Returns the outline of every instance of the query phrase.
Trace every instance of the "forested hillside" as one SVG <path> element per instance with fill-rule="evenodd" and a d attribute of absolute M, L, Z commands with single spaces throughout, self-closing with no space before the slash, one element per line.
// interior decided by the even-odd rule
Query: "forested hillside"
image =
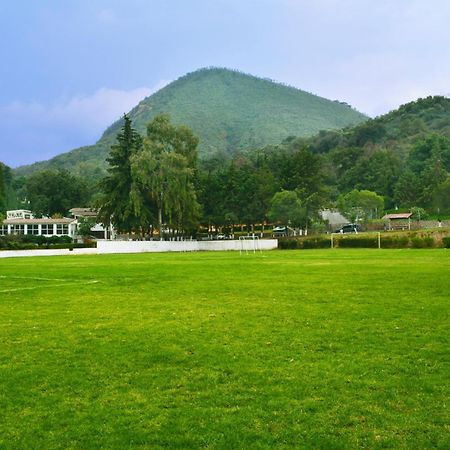
<path fill-rule="evenodd" d="M 342 209 L 358 209 L 362 203 L 369 205 L 361 218 L 378 218 L 387 209 L 411 210 L 419 208 L 436 217 L 450 215 L 450 99 L 442 97 L 429 97 L 404 105 L 388 114 L 342 130 L 322 131 L 312 137 L 288 137 L 278 144 L 236 150 L 231 157 L 222 151 L 200 160 L 193 180 L 200 209 L 199 222 L 205 225 L 226 226 L 243 223 L 252 224 L 264 222 L 291 222 L 299 225 L 312 224 L 318 220 L 318 211 L 323 208 L 338 206 Z M 95 205 L 95 200 L 100 193 L 100 187 L 88 176 L 82 176 L 59 169 L 46 169 L 16 181 L 21 199 L 45 198 L 46 205 L 36 203 L 30 207 L 37 211 L 65 212 L 69 206 Z M 59 188 L 51 187 L 44 197 L 45 179 L 60 180 Z M 65 208 L 58 210 L 54 207 L 63 197 L 72 199 Z M 64 181 L 72 177 L 69 184 Z M 130 118 L 130 126 L 135 127 Z"/>
<path fill-rule="evenodd" d="M 295 88 L 238 72 L 225 69 L 204 69 L 185 75 L 139 103 L 129 114 L 134 126 L 141 134 L 145 134 L 145 127 L 154 116 L 162 112 L 169 113 L 174 123 L 188 125 L 200 139 L 199 150 L 200 158 L 204 159 L 216 154 L 233 155 L 236 151 L 278 143 L 289 136 L 310 136 L 322 130 L 338 129 L 366 121 L 367 117 L 347 105 L 337 101 L 331 101 Z M 89 174 L 94 178 L 99 176 L 105 169 L 105 158 L 123 122 L 122 118 L 107 129 L 97 144 L 62 154 L 48 161 L 22 167 L 16 170 L 17 174 L 22 175 L 45 168 L 66 168 L 77 174 Z"/>
<path fill-rule="evenodd" d="M 402 106 L 395 111 L 352 128 L 336 131 L 322 132 L 309 139 L 289 138 L 278 145 L 249 150 L 235 155 L 231 161 L 212 159 L 202 164 L 200 188 L 200 201 L 204 208 L 204 217 L 209 223 L 220 224 L 236 221 L 241 222 L 270 219 L 270 210 L 275 194 L 283 190 L 297 193 L 304 217 L 314 220 L 314 213 L 321 207 L 335 206 L 357 192 L 361 195 L 372 195 L 376 205 L 380 198 L 382 206 L 370 217 L 381 216 L 383 208 L 390 209 L 396 208 L 407 211 L 415 207 L 424 208 L 430 215 L 450 214 L 450 99 L 442 97 L 429 97 Z"/>
<path fill-rule="evenodd" d="M 323 132 L 312 138 L 304 141 L 313 152 L 326 154 L 329 177 L 328 182 L 334 189 L 336 193 L 346 192 L 352 189 L 369 189 L 385 197 L 387 207 L 409 207 L 418 205 L 429 208 L 436 206 L 436 212 L 439 208 L 435 201 L 435 195 L 440 185 L 446 182 L 450 172 L 450 99 L 437 96 L 418 100 L 402 106 L 396 110 L 360 125 L 337 132 Z"/>

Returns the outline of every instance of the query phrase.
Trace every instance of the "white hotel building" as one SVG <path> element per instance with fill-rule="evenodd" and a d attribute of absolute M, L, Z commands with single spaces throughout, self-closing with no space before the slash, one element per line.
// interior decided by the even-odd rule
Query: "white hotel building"
<path fill-rule="evenodd" d="M 86 208 L 74 208 L 70 211 L 74 217 L 70 218 L 34 218 L 30 210 L 19 210 L 7 211 L 7 217 L 0 226 L 0 236 L 3 235 L 19 234 L 24 235 L 41 235 L 46 237 L 55 236 L 68 236 L 72 238 L 76 238 L 77 232 L 78 218 L 83 217 L 96 217 L 96 211 Z M 109 238 L 111 233 L 100 224 L 95 224 L 91 229 L 92 235 L 98 238 Z"/>
<path fill-rule="evenodd" d="M 42 235 L 47 237 L 54 236 L 61 236 L 65 235 L 73 238 L 76 234 L 76 219 L 72 218 L 60 218 L 56 219 L 50 218 L 34 218 L 30 210 L 14 210 L 12 211 L 7 211 L 7 217 L 0 226 L 0 235 L 15 234 Z"/>

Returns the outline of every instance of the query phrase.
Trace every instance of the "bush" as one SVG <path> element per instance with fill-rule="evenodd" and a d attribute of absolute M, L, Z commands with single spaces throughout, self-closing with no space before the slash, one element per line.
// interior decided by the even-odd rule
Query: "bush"
<path fill-rule="evenodd" d="M 278 240 L 280 250 L 281 249 L 307 249 L 330 248 L 331 245 L 329 238 L 319 237 L 315 237 L 313 238 L 284 238 Z"/>
<path fill-rule="evenodd" d="M 381 247 L 384 248 L 390 249 L 390 248 L 394 249 L 399 248 L 408 248 L 409 244 L 409 238 L 406 236 L 392 236 L 386 237 L 382 236 L 381 241 Z"/>
<path fill-rule="evenodd" d="M 442 238 L 443 246 L 446 248 L 450 248 L 450 237 L 444 237 Z"/>
<path fill-rule="evenodd" d="M 279 239 L 278 244 L 279 248 L 282 249 L 297 249 L 298 247 L 298 240 L 296 239 Z"/>
<path fill-rule="evenodd" d="M 418 237 L 413 237 L 411 240 L 411 246 L 414 248 L 432 248 L 434 245 L 434 239 L 431 237 L 422 237 L 424 238 Z"/>
<path fill-rule="evenodd" d="M 378 248 L 378 237 L 343 237 L 336 240 L 338 247 L 343 248 Z"/>
<path fill-rule="evenodd" d="M 96 243 L 94 242 L 79 244 L 74 244 L 72 239 L 68 236 L 53 236 L 49 237 L 33 235 L 8 235 L 6 236 L 0 236 L 0 250 L 23 250 L 43 248 L 59 249 L 80 248 L 96 248 Z"/>
<path fill-rule="evenodd" d="M 315 238 L 304 239 L 300 241 L 299 242 L 300 248 L 306 249 L 331 248 L 331 244 L 330 239 L 321 237 L 317 237 Z"/>

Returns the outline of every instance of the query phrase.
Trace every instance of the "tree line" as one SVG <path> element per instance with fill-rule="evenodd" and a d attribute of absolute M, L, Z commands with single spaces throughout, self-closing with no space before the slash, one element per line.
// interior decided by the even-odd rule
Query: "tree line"
<path fill-rule="evenodd" d="M 328 207 L 336 207 L 352 220 L 366 220 L 380 217 L 384 210 L 422 208 L 435 215 L 450 215 L 450 148 L 448 111 L 450 102 L 441 98 L 430 98 L 402 107 L 398 111 L 349 129 L 323 132 L 309 139 L 291 137 L 276 145 L 236 152 L 232 157 L 219 153 L 206 160 L 197 160 L 198 139 L 188 127 L 173 125 L 167 115 L 156 116 L 148 125 L 146 135 L 140 136 L 127 116 L 107 159 L 108 167 L 106 177 L 98 184 L 61 170 L 47 170 L 35 173 L 25 179 L 11 181 L 11 172 L 6 169 L 0 170 L 0 202 L 6 203 L 1 181 L 6 176 L 15 187 L 19 198 L 36 213 L 44 215 L 64 214 L 73 206 L 89 205 L 99 208 L 101 219 L 106 223 L 114 223 L 119 231 L 150 235 L 163 228 L 175 233 L 193 233 L 199 224 L 210 229 L 225 228 L 232 232 L 234 226 L 244 224 L 251 228 L 256 224 L 281 223 L 301 227 L 308 227 L 320 224 L 319 210 Z"/>

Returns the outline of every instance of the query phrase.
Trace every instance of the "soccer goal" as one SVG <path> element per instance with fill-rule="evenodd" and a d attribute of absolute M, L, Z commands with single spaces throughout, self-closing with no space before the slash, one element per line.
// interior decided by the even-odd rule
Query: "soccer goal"
<path fill-rule="evenodd" d="M 241 236 L 239 237 L 240 245 L 240 252 L 241 256 L 244 251 L 247 255 L 250 252 L 256 253 L 258 251 L 262 253 L 262 250 L 260 244 L 260 240 L 258 236 L 253 235 L 251 236 Z"/>

